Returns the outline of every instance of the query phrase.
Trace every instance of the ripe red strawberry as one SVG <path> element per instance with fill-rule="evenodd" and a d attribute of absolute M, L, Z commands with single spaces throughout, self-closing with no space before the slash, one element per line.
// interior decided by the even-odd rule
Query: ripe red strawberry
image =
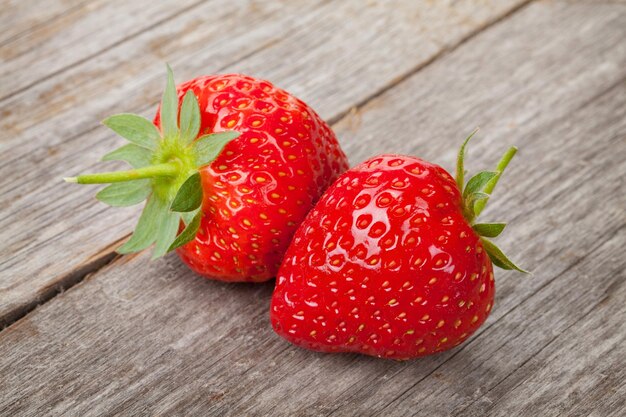
<path fill-rule="evenodd" d="M 492 243 L 484 238 L 497 236 L 505 226 L 501 223 L 479 224 L 473 223 L 503 170 L 516 151 L 513 147 L 506 153 L 495 172 L 482 172 L 471 178 L 463 190 L 463 159 L 466 140 L 459 155 L 457 183 L 443 168 L 414 157 L 397 155 L 382 155 L 368 160 L 343 174 L 326 192 L 298 229 L 279 271 L 271 306 L 271 322 L 277 333 L 296 345 L 323 352 L 347 351 L 394 359 L 407 359 L 448 349 L 466 340 L 485 320 L 492 308 L 494 299 L 494 279 L 492 263 L 505 269 L 519 269 Z"/>
<path fill-rule="evenodd" d="M 227 281 L 263 281 L 275 276 L 285 251 L 297 227 L 327 187 L 348 167 L 346 158 L 329 126 L 306 104 L 268 82 L 239 74 L 207 76 L 188 81 L 175 89 L 172 72 L 168 69 L 168 82 L 161 106 L 153 123 L 138 116 L 125 114 L 110 117 L 103 123 L 132 142 L 104 157 L 128 161 L 136 169 L 123 172 L 80 175 L 67 181 L 82 183 L 117 182 L 98 193 L 99 200 L 114 206 L 137 204 L 147 198 L 147 202 L 132 238 L 117 251 L 124 253 L 139 251 L 155 243 L 154 258 L 176 248 L 183 262 L 199 274 Z"/>

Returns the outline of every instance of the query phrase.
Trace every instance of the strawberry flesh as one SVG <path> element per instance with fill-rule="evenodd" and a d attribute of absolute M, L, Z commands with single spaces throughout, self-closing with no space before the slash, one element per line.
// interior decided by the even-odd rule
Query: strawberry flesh
<path fill-rule="evenodd" d="M 348 167 L 347 160 L 329 126 L 305 103 L 268 82 L 239 74 L 228 74 L 196 78 L 177 87 L 180 103 L 187 91 L 192 90 L 197 98 L 201 113 L 200 135 L 233 130 L 242 133 L 239 137 L 226 145 L 221 154 L 209 165 L 200 170 L 203 192 L 203 217 L 195 239 L 177 250 L 182 260 L 198 274 L 226 281 L 263 281 L 274 277 L 295 230 L 328 186 Z M 159 126 L 159 112 L 153 122 Z"/>
<path fill-rule="evenodd" d="M 458 345 L 468 338 L 487 318 L 494 300 L 494 278 L 492 265 L 478 236 L 464 217 L 460 192 L 452 176 L 441 167 L 414 157 L 388 154 L 372 158 L 343 174 L 326 192 L 298 229 L 278 274 L 271 306 L 271 323 L 277 333 L 296 345 L 323 352 L 357 352 L 385 358 L 404 359 L 431 354 Z"/>

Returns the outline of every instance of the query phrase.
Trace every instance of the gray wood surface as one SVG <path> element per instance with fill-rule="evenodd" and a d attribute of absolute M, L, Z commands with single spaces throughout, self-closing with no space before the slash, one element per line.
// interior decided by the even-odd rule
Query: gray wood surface
<path fill-rule="evenodd" d="M 0 100 L 16 94 L 23 94 L 33 86 L 54 75 L 91 58 L 99 55 L 118 44 L 126 42 L 155 26 L 181 13 L 188 12 L 201 3 L 197 0 L 177 0 L 152 2 L 148 8 L 144 2 L 119 0 L 95 0 L 84 4 L 72 5 L 55 16 L 50 16 L 47 5 L 43 8 L 41 2 L 31 5 L 23 13 L 27 15 L 44 13 L 45 18 L 38 24 L 29 23 L 30 29 L 15 36 L 4 45 L 2 56 L 6 61 L 2 68 L 0 83 L 3 87 Z"/>
<path fill-rule="evenodd" d="M 382 2 L 343 1 L 338 3 L 318 2 L 299 3 L 285 0 L 268 2 L 234 1 L 207 2 L 184 10 L 160 24 L 147 27 L 136 36 L 127 36 L 112 44 L 108 39 L 103 41 L 104 49 L 90 50 L 97 41 L 89 37 L 75 48 L 74 64 L 42 78 L 31 86 L 0 101 L 0 152 L 0 189 L 1 201 L 0 236 L 3 258 L 0 264 L 0 327 L 14 321 L 58 292 L 110 261 L 117 242 L 131 232 L 139 207 L 113 211 L 95 200 L 93 187 L 79 187 L 63 184 L 59 178 L 92 169 L 112 169 L 123 165 L 96 163 L 101 155 L 119 146 L 121 139 L 114 138 L 98 121 L 113 113 L 131 111 L 151 116 L 163 88 L 164 61 L 171 63 L 180 81 L 205 73 L 236 71 L 267 78 L 309 102 L 324 118 L 336 120 L 356 105 L 374 96 L 473 34 L 525 3 L 521 0 L 466 1 L 451 5 L 435 2 L 427 8 L 413 2 L 401 2 L 391 9 Z M 105 4 L 82 18 L 96 20 L 129 12 L 124 7 L 141 2 L 122 2 L 124 6 Z M 56 36 L 63 39 L 84 26 L 81 19 Z M 43 43 L 42 56 L 48 56 L 55 43 Z M 119 29 L 129 26 L 123 18 Z M 3 52 L 12 50 L 9 44 L 2 47 Z"/>
<path fill-rule="evenodd" d="M 37 7 L 40 3 L 39 0 L 0 0 L 0 6 L 2 9 L 0 16 L 0 26 L 3 29 L 0 34 L 0 45 L 3 45 L 19 37 L 26 36 L 33 30 L 54 21 L 69 12 L 80 7 L 86 0 L 50 0 L 46 2 L 46 7 Z"/>
<path fill-rule="evenodd" d="M 615 2 L 538 1 L 509 13 L 468 40 L 460 34 L 453 43 L 408 65 L 408 51 L 395 62 L 397 76 L 370 80 L 366 90 L 356 89 L 355 72 L 345 76 L 352 53 L 323 74 L 345 78 L 347 86 L 329 85 L 329 79 L 303 80 L 304 68 L 291 73 L 288 66 L 266 60 L 293 47 L 290 42 L 310 42 L 312 47 L 302 51 L 298 63 L 339 50 L 346 42 L 370 44 L 376 39 L 344 39 L 349 33 L 319 40 L 319 47 L 304 33 L 273 44 L 231 66 L 285 81 L 329 118 L 353 164 L 377 152 L 411 153 L 452 168 L 457 145 L 478 124 L 482 130 L 469 150 L 468 169 L 489 168 L 509 144 L 521 147 L 497 190 L 483 218 L 511 222 L 500 245 L 534 273 L 531 277 L 497 270 L 496 305 L 486 324 L 466 343 L 449 352 L 409 362 L 386 361 L 355 355 L 323 355 L 292 347 L 270 331 L 267 309 L 273 285 L 229 285 L 202 279 L 189 272 L 174 255 L 151 263 L 147 254 L 119 257 L 62 293 L 0 332 L 0 415 L 464 415 L 620 416 L 626 414 L 626 334 L 625 315 L 626 163 L 626 6 Z M 91 138 L 84 132 L 78 141 L 57 145 L 67 147 L 56 169 L 81 166 L 81 161 L 68 165 L 69 153 Z M 440 40 L 447 27 L 421 17 L 433 39 Z M 403 17 L 407 11 L 380 10 L 371 16 Z M 453 10 L 466 12 L 486 3 L 467 1 Z M 58 247 L 72 249 L 73 237 L 57 237 Z M 75 271 L 76 261 L 66 254 L 64 271 Z M 376 56 L 357 60 L 353 65 L 371 65 Z M 80 217 L 67 218 L 67 224 L 80 229 Z M 123 234 L 101 235 L 107 244 Z M 75 128 L 89 129 L 86 116 Z M 324 6 L 302 15 L 319 16 Z M 415 40 L 394 40 L 408 48 Z M 151 79 L 129 85 L 159 84 Z M 103 132 L 96 134 L 99 142 L 110 138 Z M 105 148 L 93 141 L 83 148 Z M 159 68 L 154 67 L 150 77 L 159 78 Z M 143 110 L 140 95 L 132 103 Z M 394 36 L 408 36 L 410 27 Z M 311 16 L 317 28 L 324 24 Z M 86 196 L 80 205 L 90 207 Z M 97 102 L 89 111 L 98 112 Z"/>

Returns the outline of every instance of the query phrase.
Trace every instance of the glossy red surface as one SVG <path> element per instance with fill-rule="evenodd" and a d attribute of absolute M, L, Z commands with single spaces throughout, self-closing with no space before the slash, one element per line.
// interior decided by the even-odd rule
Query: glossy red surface
<path fill-rule="evenodd" d="M 485 321 L 493 304 L 494 286 L 492 265 L 477 236 L 462 215 L 459 191 L 454 180 L 443 168 L 413 157 L 394 155 L 382 155 L 369 160 L 343 174 L 325 193 L 297 231 L 279 272 L 271 306 L 271 322 L 277 333 L 296 345 L 324 352 L 342 351 L 361 352 L 369 355 L 400 359 L 425 355 L 448 349 L 464 341 Z"/>
<path fill-rule="evenodd" d="M 347 160 L 329 126 L 306 104 L 268 82 L 237 74 L 200 77 L 177 87 L 180 101 L 190 88 L 198 98 L 202 117 L 200 134 L 232 130 L 241 132 L 241 136 L 226 145 L 222 153 L 212 164 L 201 170 L 204 198 L 202 207 L 204 216 L 196 239 L 178 250 L 181 259 L 192 269 L 202 275 L 227 281 L 262 281 L 274 277 L 295 230 L 324 191 L 348 166 Z M 158 112 L 155 121 L 158 126 Z"/>

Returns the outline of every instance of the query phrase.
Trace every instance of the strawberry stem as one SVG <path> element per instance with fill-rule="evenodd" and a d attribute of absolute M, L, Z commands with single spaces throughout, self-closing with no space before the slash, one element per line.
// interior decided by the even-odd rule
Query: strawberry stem
<path fill-rule="evenodd" d="M 213 133 L 198 137 L 200 130 L 201 115 L 197 97 L 190 88 L 186 93 L 179 112 L 178 97 L 172 72 L 168 65 L 166 88 L 162 98 L 160 114 L 160 130 L 149 120 L 133 114 L 123 113 L 109 117 L 102 123 L 132 143 L 128 144 L 104 156 L 103 160 L 122 160 L 128 162 L 134 169 L 123 171 L 86 174 L 65 178 L 66 182 L 84 184 L 112 183 L 95 195 L 97 199 L 112 206 L 129 206 L 146 200 L 146 204 L 131 239 L 119 249 L 120 253 L 138 252 L 153 244 L 155 245 L 154 257 L 158 257 L 194 239 L 198 230 L 203 213 L 201 209 L 203 191 L 198 170 L 214 161 L 220 154 L 227 143 L 238 137 L 241 133 L 232 131 Z M 181 217 L 187 226 L 177 238 Z"/>
<path fill-rule="evenodd" d="M 491 194 L 499 180 L 503 172 L 510 162 L 515 155 L 518 149 L 513 146 L 506 151 L 499 162 L 496 168 L 497 175 L 484 187 L 483 192 L 487 194 Z M 482 200 L 477 202 L 474 209 L 476 217 L 478 217 L 485 207 L 488 200 Z"/>
<path fill-rule="evenodd" d="M 179 165 L 172 162 L 152 165 L 140 168 L 123 171 L 106 172 L 89 174 L 84 174 L 73 177 L 64 178 L 65 182 L 84 184 L 98 184 L 124 182 L 148 178 L 174 177 L 179 173 L 180 169 Z"/>
<path fill-rule="evenodd" d="M 491 194 L 503 172 L 517 152 L 517 147 L 512 147 L 507 150 L 500 160 L 495 171 L 483 171 L 473 176 L 465 184 L 465 171 L 464 166 L 465 150 L 468 142 L 476 132 L 476 130 L 463 141 L 457 159 L 456 181 L 461 195 L 461 207 L 464 217 L 478 235 L 486 252 L 495 266 L 508 270 L 516 270 L 524 273 L 528 273 L 513 262 L 492 242 L 486 237 L 497 237 L 505 227 L 506 223 L 486 223 L 474 224 L 475 220 L 484 208 Z"/>

